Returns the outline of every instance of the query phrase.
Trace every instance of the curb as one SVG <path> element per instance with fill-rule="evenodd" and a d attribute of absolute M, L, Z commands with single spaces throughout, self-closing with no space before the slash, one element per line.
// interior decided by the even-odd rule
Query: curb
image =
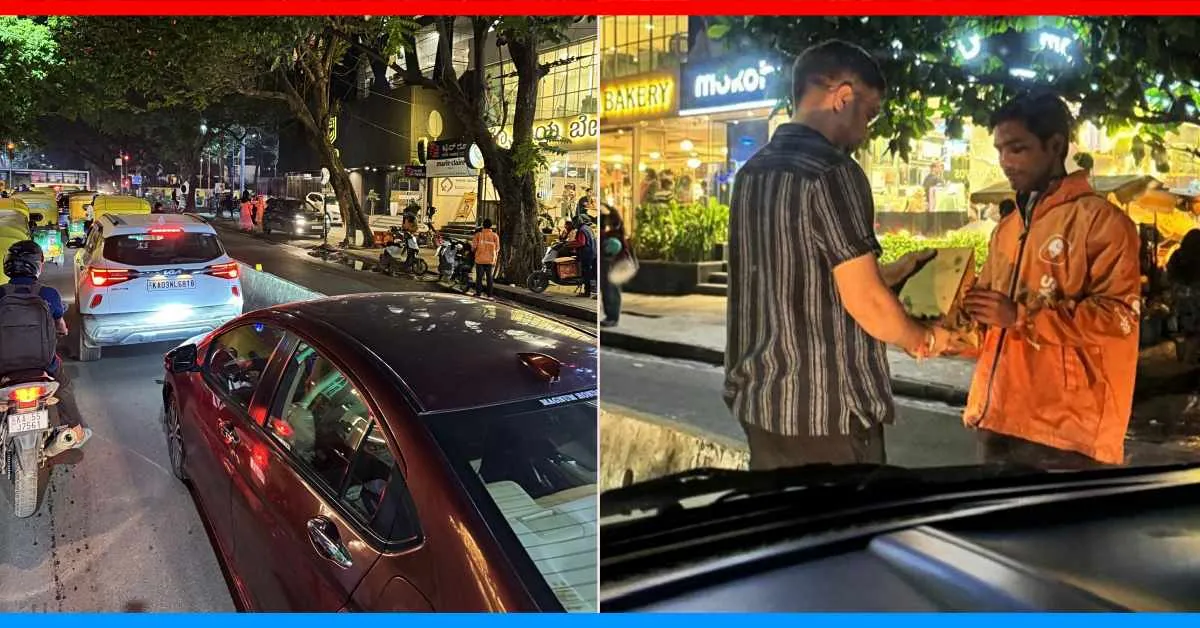
<path fill-rule="evenodd" d="M 687 360 L 718 366 L 724 366 L 724 352 L 716 349 L 643 337 L 610 330 L 602 330 L 600 337 L 602 346 L 608 346 L 629 351 L 669 358 Z M 942 385 L 904 378 L 891 377 L 891 389 L 895 395 L 929 401 L 939 402 L 954 406 L 966 405 L 967 391 Z"/>
<path fill-rule="evenodd" d="M 591 309 L 539 298 L 502 284 L 495 284 L 497 296 L 503 295 L 508 300 L 594 325 L 598 322 L 598 313 Z M 273 245 L 290 247 L 308 254 L 312 249 L 285 242 L 274 242 L 255 233 L 243 234 Z M 415 280 L 435 284 L 444 290 L 451 292 L 457 291 L 440 283 L 438 273 L 427 271 L 422 277 Z M 311 259 L 364 272 L 349 265 L 308 255 Z M 212 221 L 214 228 L 227 230 L 233 232 L 242 233 L 240 230 Z M 346 252 L 347 257 L 353 258 L 364 263 L 371 263 L 375 260 L 362 258 Z"/>

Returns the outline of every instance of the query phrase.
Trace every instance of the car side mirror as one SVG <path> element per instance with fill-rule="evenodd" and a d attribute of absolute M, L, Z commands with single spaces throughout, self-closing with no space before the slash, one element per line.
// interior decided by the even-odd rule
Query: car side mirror
<path fill-rule="evenodd" d="M 167 370 L 174 374 L 198 371 L 197 359 L 198 357 L 197 346 L 193 344 L 189 344 L 174 349 L 166 354 L 165 358 Z"/>

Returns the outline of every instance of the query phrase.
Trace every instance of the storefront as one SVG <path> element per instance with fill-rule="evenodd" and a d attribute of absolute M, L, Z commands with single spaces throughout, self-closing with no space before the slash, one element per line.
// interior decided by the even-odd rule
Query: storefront
<path fill-rule="evenodd" d="M 547 154 L 548 167 L 536 173 L 536 192 L 541 208 L 541 213 L 548 215 L 557 222 L 568 217 L 575 215 L 579 198 L 590 193 L 594 196 L 598 184 L 599 174 L 597 144 L 600 128 L 599 119 L 593 114 L 580 114 L 557 119 L 535 121 L 533 131 L 534 140 L 545 142 L 564 152 Z M 511 125 L 502 129 L 493 129 L 494 136 L 501 147 L 511 148 Z M 484 198 L 492 199 L 499 198 L 490 179 L 485 179 Z"/>
<path fill-rule="evenodd" d="M 632 208 L 651 200 L 674 200 L 686 203 L 712 199 L 728 204 L 734 174 L 745 162 L 766 143 L 775 127 L 787 118 L 781 113 L 771 116 L 778 102 L 771 96 L 782 71 L 778 63 L 762 56 L 750 55 L 738 58 L 726 58 L 682 63 L 675 75 L 658 73 L 629 77 L 603 86 L 602 174 L 604 199 L 621 209 L 627 221 L 634 219 Z"/>
<path fill-rule="evenodd" d="M 477 145 L 455 140 L 430 142 L 425 166 L 429 205 L 437 209 L 433 219 L 435 229 L 439 229 L 452 222 L 476 222 L 483 155 Z"/>

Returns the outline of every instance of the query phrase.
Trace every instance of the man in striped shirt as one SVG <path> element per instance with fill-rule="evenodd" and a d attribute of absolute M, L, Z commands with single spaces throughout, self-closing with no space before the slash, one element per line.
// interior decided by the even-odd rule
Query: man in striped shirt
<path fill-rule="evenodd" d="M 882 426 L 895 418 L 885 344 L 894 344 L 917 356 L 934 355 L 948 345 L 948 333 L 940 328 L 928 329 L 909 317 L 894 292 L 934 253 L 920 252 L 884 267 L 878 261 L 881 250 L 874 233 L 874 207 L 869 180 L 849 154 L 868 139 L 870 122 L 879 115 L 886 84 L 878 65 L 865 50 L 846 42 L 829 41 L 810 48 L 797 59 L 793 69 L 794 119 L 778 128 L 769 143 L 745 164 L 736 177 L 731 204 L 725 400 L 748 435 L 751 469 L 766 469 L 816 463 L 886 463 Z"/>

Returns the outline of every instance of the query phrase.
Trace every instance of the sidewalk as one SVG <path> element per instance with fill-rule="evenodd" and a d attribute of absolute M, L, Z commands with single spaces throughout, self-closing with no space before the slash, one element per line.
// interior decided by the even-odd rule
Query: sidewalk
<path fill-rule="evenodd" d="M 724 364 L 726 297 L 705 295 L 657 296 L 626 293 L 622 295 L 622 311 L 619 327 L 601 330 L 601 344 L 635 352 L 720 365 Z M 898 395 L 958 405 L 964 405 L 974 368 L 974 361 L 952 358 L 931 359 L 919 362 L 896 350 L 889 349 L 888 355 L 891 371 L 893 392 Z"/>
<path fill-rule="evenodd" d="M 597 321 L 598 300 L 594 298 L 586 299 L 576 296 L 574 287 L 551 285 L 544 293 L 536 294 L 522 287 L 495 284 L 496 296 L 520 304 L 595 325 Z M 380 249 L 342 249 L 346 256 L 359 262 L 351 267 L 371 273 L 378 260 Z M 256 232 L 253 236 L 273 243 L 307 251 L 321 246 L 322 241 L 311 239 L 292 239 L 279 234 L 268 236 Z M 437 279 L 436 250 L 423 248 L 420 253 L 431 269 L 424 279 Z M 228 219 L 209 218 L 216 229 L 241 233 L 235 222 Z M 344 228 L 333 227 L 326 241 L 333 247 L 344 239 Z M 443 290 L 453 291 L 449 286 L 437 282 Z"/>

